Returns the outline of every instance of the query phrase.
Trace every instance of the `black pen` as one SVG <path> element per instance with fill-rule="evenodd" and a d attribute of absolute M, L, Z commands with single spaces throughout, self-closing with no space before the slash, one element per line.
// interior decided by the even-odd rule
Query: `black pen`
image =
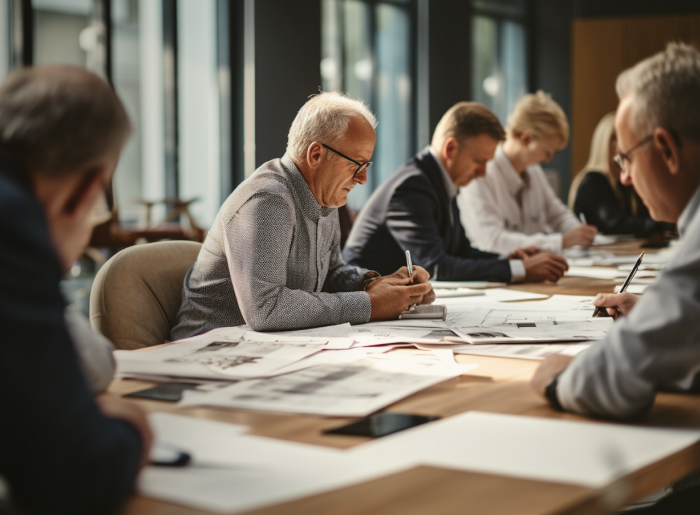
<path fill-rule="evenodd" d="M 643 250 L 632 269 L 628 275 L 618 293 L 624 293 L 633 279 L 638 269 L 641 264 L 645 252 Z M 600 313 L 604 313 L 604 316 L 609 316 L 605 310 L 607 308 L 596 307 L 592 316 L 595 317 Z"/>

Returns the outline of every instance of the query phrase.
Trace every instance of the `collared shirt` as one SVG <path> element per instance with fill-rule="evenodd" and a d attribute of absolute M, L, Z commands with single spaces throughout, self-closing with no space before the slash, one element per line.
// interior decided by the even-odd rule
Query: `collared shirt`
<path fill-rule="evenodd" d="M 438 154 L 431 146 L 429 149 L 431 154 L 437 163 L 442 173 L 443 178 L 448 196 L 452 202 L 458 196 L 459 190 L 454 183 L 452 179 L 447 172 Z M 512 276 L 511 281 L 514 282 L 521 282 L 525 279 L 526 273 L 523 261 L 514 259 L 509 261 Z M 454 221 L 452 218 L 452 211 L 450 211 L 450 221 L 453 226 Z M 461 214 L 460 218 L 464 226 L 464 215 Z M 460 205 L 460 213 L 463 213 L 463 212 Z"/>
<path fill-rule="evenodd" d="M 287 155 L 263 165 L 231 194 L 221 208 L 195 263 L 184 280 L 183 301 L 170 339 L 181 339 L 220 327 L 247 324 L 256 330 L 282 330 L 345 323 L 364 323 L 369 321 L 371 310 L 369 295 L 363 291 L 363 280 L 366 270 L 345 265 L 340 254 L 340 232 L 337 209 L 319 205 L 297 167 Z"/>
<path fill-rule="evenodd" d="M 630 313 L 616 322 L 608 336 L 577 356 L 560 376 L 557 387 L 557 396 L 562 406 L 567 410 L 585 414 L 619 418 L 625 418 L 642 414 L 651 407 L 657 390 L 668 388 L 686 390 L 698 386 L 700 367 L 700 254 L 700 187 L 683 211 L 678 223 L 682 239 L 669 265 L 647 289 Z"/>
<path fill-rule="evenodd" d="M 556 195 L 550 186 L 540 165 L 529 166 L 522 175 L 517 172 L 499 145 L 494 158 L 487 165 L 486 176 L 472 181 L 469 185 L 463 188 L 458 198 L 462 222 L 470 239 L 479 247 L 489 251 L 508 254 L 520 248 L 531 246 L 557 253 L 562 252 L 562 237 L 564 233 L 579 226 L 580 222 Z"/>

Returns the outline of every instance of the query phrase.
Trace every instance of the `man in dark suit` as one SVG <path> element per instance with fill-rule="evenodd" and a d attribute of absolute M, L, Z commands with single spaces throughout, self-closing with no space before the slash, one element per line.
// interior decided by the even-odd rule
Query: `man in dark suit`
<path fill-rule="evenodd" d="M 456 198 L 459 189 L 475 178 L 484 176 L 486 163 L 493 157 L 497 144 L 505 138 L 504 130 L 495 115 L 483 105 L 471 102 L 460 102 L 447 111 L 436 128 L 431 145 L 398 170 L 374 192 L 358 216 L 343 252 L 344 259 L 350 264 L 373 269 L 382 274 L 390 273 L 405 262 L 405 251 L 409 249 L 414 262 L 430 272 L 434 280 L 488 280 L 504 282 L 558 280 L 568 267 L 564 258 L 532 248 L 520 249 L 507 258 L 471 247 L 461 224 Z"/>

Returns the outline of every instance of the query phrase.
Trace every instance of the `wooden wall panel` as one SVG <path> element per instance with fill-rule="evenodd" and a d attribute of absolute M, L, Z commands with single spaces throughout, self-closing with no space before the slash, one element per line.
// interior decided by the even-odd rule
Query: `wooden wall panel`
<path fill-rule="evenodd" d="M 674 16 L 576 20 L 573 22 L 572 67 L 572 177 L 581 170 L 587 160 L 591 138 L 596 125 L 602 116 L 616 108 L 618 102 L 615 90 L 616 77 L 620 72 L 647 57 L 665 48 L 667 42 L 678 41 L 693 43 L 700 49 L 700 15 Z"/>
<path fill-rule="evenodd" d="M 588 157 L 592 133 L 601 117 L 606 113 L 614 110 L 617 104 L 617 98 L 614 88 L 615 79 L 623 67 L 623 21 L 619 19 L 606 19 L 604 20 L 576 20 L 573 27 L 572 64 L 572 137 L 571 141 L 572 153 L 572 164 L 571 169 L 572 179 L 584 165 Z"/>

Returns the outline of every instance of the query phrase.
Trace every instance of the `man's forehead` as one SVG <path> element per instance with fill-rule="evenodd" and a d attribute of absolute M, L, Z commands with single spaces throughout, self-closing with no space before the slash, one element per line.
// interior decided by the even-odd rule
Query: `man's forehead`
<path fill-rule="evenodd" d="M 490 159 L 493 157 L 498 141 L 486 134 L 481 134 L 467 140 L 467 146 L 473 155 L 486 159 Z"/>
<path fill-rule="evenodd" d="M 632 108 L 633 100 L 630 94 L 621 99 L 616 113 L 615 120 L 615 126 L 618 132 L 622 129 L 629 129 L 629 121 Z"/>

